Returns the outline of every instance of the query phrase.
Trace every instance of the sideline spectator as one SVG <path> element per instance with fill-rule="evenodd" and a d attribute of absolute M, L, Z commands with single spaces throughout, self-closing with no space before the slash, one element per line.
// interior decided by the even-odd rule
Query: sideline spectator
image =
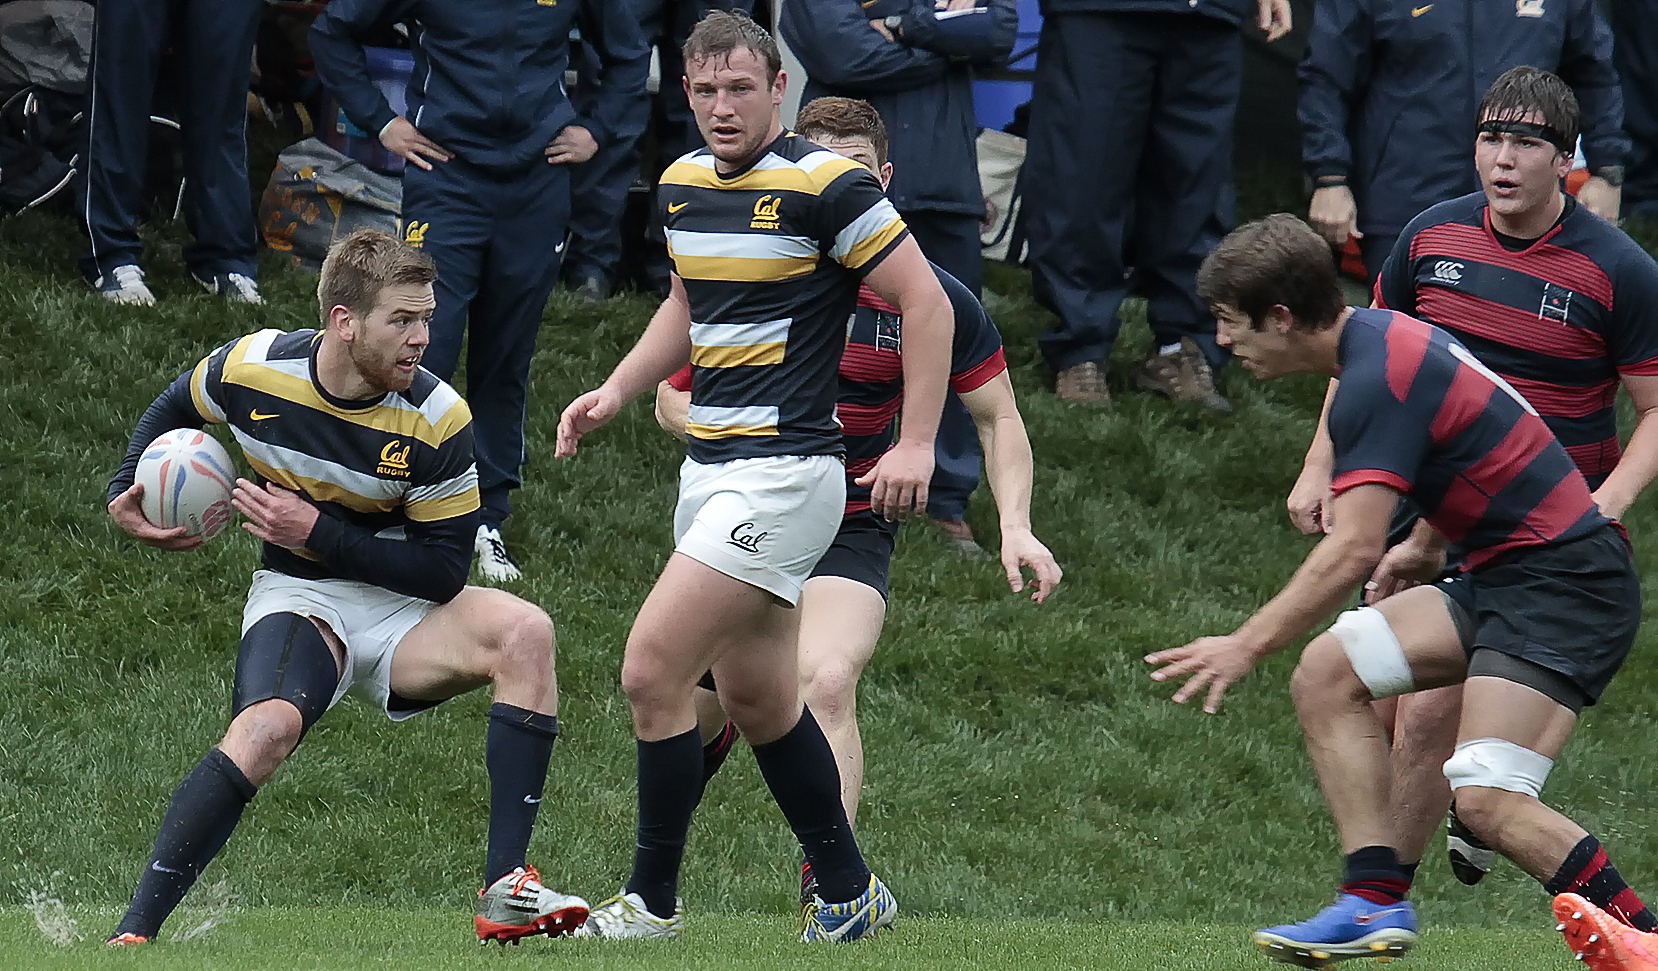
<path fill-rule="evenodd" d="M 992 63 L 1012 52 L 1018 18 L 1013 0 L 991 0 L 979 7 L 971 0 L 952 0 L 946 10 L 935 10 L 932 0 L 881 0 L 865 5 L 856 0 L 793 0 L 782 7 L 780 33 L 808 73 L 802 104 L 828 95 L 868 100 L 885 121 L 894 172 L 889 196 L 927 257 L 979 296 L 982 286 L 981 224 L 984 211 L 975 147 L 977 127 L 971 88 L 974 65 Z M 965 520 L 969 498 L 979 484 L 982 456 L 973 420 L 957 396 L 950 395 L 940 424 L 928 512 L 956 549 L 975 557 L 986 557 Z"/>
<path fill-rule="evenodd" d="M 640 29 L 620 39 L 598 25 L 582 24 L 582 50 L 574 59 L 579 81 L 572 98 L 581 110 L 604 93 L 608 70 L 604 64 L 628 64 L 638 56 L 648 68 L 652 44 L 658 52 L 662 82 L 655 96 L 632 104 L 616 124 L 615 137 L 601 146 L 593 158 L 573 169 L 569 244 L 563 268 L 564 283 L 586 302 L 605 300 L 623 281 L 623 223 L 629 190 L 641 174 L 642 143 L 655 142 L 655 158 L 651 160 L 648 183 L 653 186 L 661 171 L 677 157 L 702 146 L 684 91 L 673 79 L 683 76 L 681 49 L 693 26 L 713 10 L 750 13 L 753 0 L 622 0 L 631 5 Z M 654 234 L 654 249 L 659 252 L 653 267 L 665 290 L 669 268 L 660 225 L 645 230 Z M 629 47 L 638 39 L 644 46 Z"/>
<path fill-rule="evenodd" d="M 637 58 L 612 65 L 606 76 L 590 116 L 577 115 L 563 88 L 570 33 L 579 9 L 586 8 L 618 52 L 643 48 L 633 11 L 624 3 L 523 4 L 501 0 L 460 4 L 431 0 L 334 0 L 312 26 L 312 49 L 319 75 L 352 120 L 410 163 L 403 174 L 404 241 L 431 254 L 438 267 L 437 304 L 425 367 L 446 381 L 454 375 L 469 322 L 466 392 L 473 413 L 483 517 L 474 540 L 480 575 L 493 583 L 521 577 L 501 537 L 525 455 L 524 428 L 530 364 L 548 295 L 557 279 L 570 207 L 570 166 L 591 159 L 599 144 L 612 140 L 631 104 L 644 97 L 646 61 Z M 370 78 L 361 40 L 371 28 L 395 19 L 408 25 L 416 63 L 408 88 L 408 117 L 397 115 Z"/>
<path fill-rule="evenodd" d="M 1251 0 L 1045 0 L 1032 102 L 1023 212 L 1027 222 L 1035 296 L 1060 319 L 1041 339 L 1041 350 L 1056 375 L 1056 395 L 1072 404 L 1109 405 L 1104 366 L 1120 328 L 1119 307 L 1129 291 L 1124 276 L 1129 265 L 1136 267 L 1157 348 L 1135 377 L 1137 386 L 1225 414 L 1232 409 L 1214 387 L 1212 370 L 1227 358 L 1215 341 L 1215 321 L 1195 293 L 1195 271 L 1214 243 L 1214 218 L 1232 171 L 1232 132 L 1242 73 L 1241 25 Z M 1271 42 L 1290 32 L 1289 0 L 1255 0 L 1256 22 Z"/>
<path fill-rule="evenodd" d="M 1614 62 L 1620 77 L 1624 106 L 1624 130 L 1632 140 L 1623 195 L 1623 213 L 1631 218 L 1658 225 L 1658 7 L 1649 0 L 1612 0 L 1609 6 L 1614 46 Z"/>
<path fill-rule="evenodd" d="M 263 3 L 258 0 L 224 0 L 220 2 L 160 3 L 149 0 L 103 0 L 97 5 L 93 32 L 85 178 L 79 199 L 90 243 L 79 259 L 81 272 L 102 297 L 114 303 L 151 306 L 156 301 L 139 263 L 143 248 L 137 227 L 143 204 L 153 100 L 163 52 L 174 42 L 184 53 L 189 84 L 180 94 L 185 166 L 185 218 L 193 239 L 182 254 L 190 275 L 207 290 L 239 303 L 262 304 L 256 283 L 258 238 L 250 202 L 245 127 L 252 54 Z"/>
<path fill-rule="evenodd" d="M 1468 120 L 1475 117 L 1476 101 L 1506 69 L 1526 64 L 1557 74 L 1572 86 L 1583 112 L 1583 147 L 1592 173 L 1577 196 L 1590 211 L 1616 222 L 1629 138 L 1622 133 L 1623 103 L 1612 61 L 1612 36 L 1593 0 L 1519 0 L 1515 3 L 1450 0 L 1415 5 L 1414 0 L 1319 0 L 1306 56 L 1300 69 L 1304 167 L 1315 185 L 1308 222 L 1336 247 L 1356 236 L 1372 283 L 1405 225 L 1421 211 L 1441 201 L 1479 191 L 1480 183 L 1467 149 Z"/>

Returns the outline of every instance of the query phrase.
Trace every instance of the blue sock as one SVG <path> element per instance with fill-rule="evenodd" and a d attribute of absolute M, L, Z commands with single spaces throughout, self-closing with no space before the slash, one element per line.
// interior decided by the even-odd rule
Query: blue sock
<path fill-rule="evenodd" d="M 871 875 L 856 842 L 841 802 L 839 773 L 831 748 L 809 708 L 804 708 L 800 719 L 790 731 L 775 741 L 753 747 L 756 760 L 771 792 L 800 843 L 818 883 L 818 895 L 830 903 L 849 901 L 866 891 Z"/>
<path fill-rule="evenodd" d="M 550 756 L 558 734 L 557 717 L 497 702 L 490 707 L 485 757 L 491 785 L 488 845 L 484 875 L 485 888 L 517 867 L 526 865 L 527 849 L 543 796 Z"/>
<path fill-rule="evenodd" d="M 112 937 L 127 933 L 152 938 L 228 840 L 257 789 L 224 752 L 214 747 L 178 784 L 166 811 L 151 854 L 126 913 Z"/>
<path fill-rule="evenodd" d="M 700 731 L 694 728 L 682 734 L 654 742 L 638 741 L 638 834 L 633 869 L 624 892 L 639 894 L 653 915 L 670 918 L 674 912 L 678 877 L 690 822 L 703 790 L 703 763 Z"/>

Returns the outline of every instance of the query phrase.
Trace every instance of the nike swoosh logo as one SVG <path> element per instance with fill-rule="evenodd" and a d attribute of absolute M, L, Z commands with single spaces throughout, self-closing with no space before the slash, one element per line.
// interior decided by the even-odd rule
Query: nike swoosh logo
<path fill-rule="evenodd" d="M 156 861 L 152 861 L 150 866 L 153 871 L 182 875 L 184 871 L 163 866 Z"/>
<path fill-rule="evenodd" d="M 1411 8 L 1411 17 L 1416 18 L 1421 16 L 1433 8 L 1434 4 L 1431 4 L 1420 7 Z"/>
<path fill-rule="evenodd" d="M 1362 925 L 1367 925 L 1383 917 L 1393 914 L 1405 912 L 1403 908 L 1391 908 L 1387 909 L 1375 911 L 1366 914 L 1355 914 L 1353 918 L 1354 923 Z"/>
<path fill-rule="evenodd" d="M 278 413 L 260 413 L 257 409 L 253 409 L 250 413 L 250 419 L 257 421 L 270 419 L 278 417 Z"/>
<path fill-rule="evenodd" d="M 676 204 L 670 204 L 666 207 L 669 213 L 676 213 L 688 205 L 688 201 Z"/>
<path fill-rule="evenodd" d="M 535 805 L 541 803 L 542 799 L 531 795 L 527 795 L 522 798 L 525 804 Z"/>

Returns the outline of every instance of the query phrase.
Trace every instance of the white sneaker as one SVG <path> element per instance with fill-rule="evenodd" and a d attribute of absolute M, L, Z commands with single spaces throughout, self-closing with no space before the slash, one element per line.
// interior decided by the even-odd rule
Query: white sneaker
<path fill-rule="evenodd" d="M 579 929 L 588 916 L 590 908 L 584 899 L 550 890 L 541 883 L 536 869 L 525 866 L 505 874 L 488 887 L 480 890 L 476 905 L 475 928 L 481 943 L 493 941 L 516 943 L 520 938 L 543 933 L 555 937 L 567 935 Z"/>
<path fill-rule="evenodd" d="M 234 272 L 225 272 L 205 278 L 196 274 L 194 278 L 210 293 L 223 296 L 232 302 L 253 305 L 262 305 L 264 301 L 253 279 L 243 274 Z"/>
<path fill-rule="evenodd" d="M 127 305 L 152 306 L 157 301 L 154 295 L 144 282 L 144 271 L 136 264 L 125 264 L 113 268 L 107 276 L 99 276 L 91 285 L 103 298 L 113 303 Z"/>
<path fill-rule="evenodd" d="M 480 524 L 476 533 L 475 546 L 479 572 L 485 580 L 496 583 L 519 580 L 523 574 L 508 554 L 499 528 L 484 524 Z"/>
<path fill-rule="evenodd" d="M 677 939 L 683 927 L 684 913 L 682 900 L 676 897 L 674 915 L 669 918 L 658 917 L 650 911 L 637 893 L 622 893 L 603 902 L 592 909 L 585 923 L 573 933 L 573 937 L 622 939 Z"/>

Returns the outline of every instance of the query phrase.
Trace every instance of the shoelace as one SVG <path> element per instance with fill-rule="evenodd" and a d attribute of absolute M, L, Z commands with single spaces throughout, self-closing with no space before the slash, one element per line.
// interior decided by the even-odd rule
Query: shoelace
<path fill-rule="evenodd" d="M 255 282 L 245 275 L 237 273 L 230 273 L 225 276 L 229 285 L 234 290 L 237 297 L 246 301 L 263 301 Z"/>
<path fill-rule="evenodd" d="M 534 867 L 526 865 L 521 873 L 516 877 L 511 885 L 511 891 L 515 894 L 522 893 L 527 884 L 533 880 L 539 884 L 539 875 Z"/>
<path fill-rule="evenodd" d="M 120 289 L 140 288 L 144 286 L 144 275 L 142 269 L 136 265 L 129 264 L 115 267 L 111 274 Z"/>
<path fill-rule="evenodd" d="M 498 538 L 498 534 L 486 533 L 483 538 L 494 558 L 505 564 L 513 564 L 505 549 L 503 540 Z"/>

